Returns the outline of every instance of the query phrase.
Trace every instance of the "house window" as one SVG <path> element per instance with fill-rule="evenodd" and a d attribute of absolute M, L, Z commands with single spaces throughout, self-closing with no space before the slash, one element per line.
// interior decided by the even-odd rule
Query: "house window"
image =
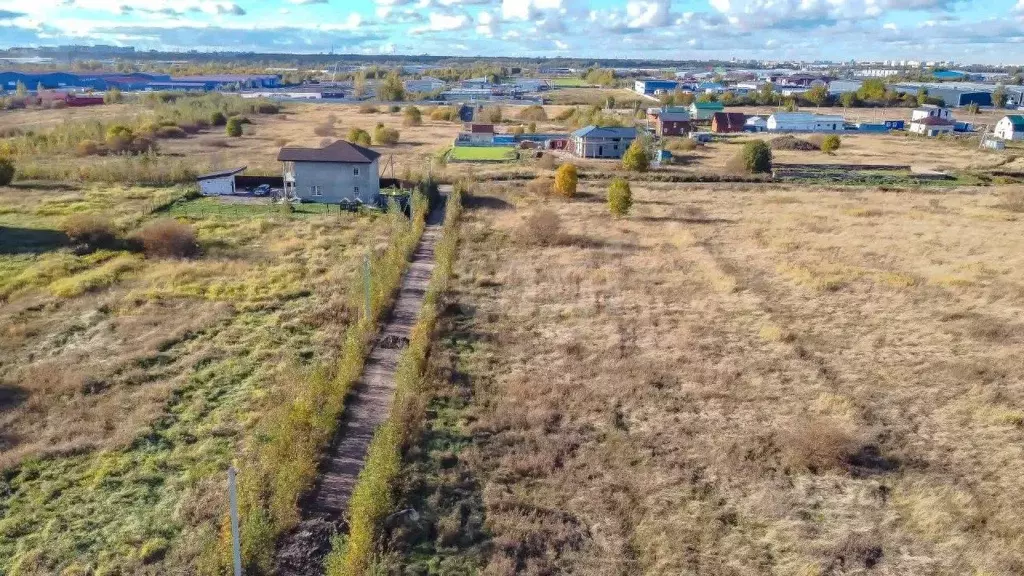
<path fill-rule="evenodd" d="M 320 186 L 315 185 L 310 187 L 311 195 L 314 196 L 322 196 L 322 190 Z"/>
<path fill-rule="evenodd" d="M 357 186 L 355 187 L 354 188 L 354 195 L 358 197 L 359 193 L 359 187 Z"/>
<path fill-rule="evenodd" d="M 358 167 L 354 167 L 353 170 L 353 175 L 355 176 L 359 176 L 359 169 Z"/>

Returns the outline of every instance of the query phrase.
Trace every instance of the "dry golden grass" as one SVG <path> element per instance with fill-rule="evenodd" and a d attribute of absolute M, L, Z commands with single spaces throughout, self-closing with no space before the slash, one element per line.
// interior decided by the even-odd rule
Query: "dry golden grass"
<path fill-rule="evenodd" d="M 1024 341 L 1024 261 L 1017 218 L 999 207 L 1000 194 L 942 194 L 786 189 L 767 194 L 762 187 L 634 185 L 634 215 L 614 222 L 607 216 L 596 185 L 581 184 L 581 200 L 546 204 L 566 234 L 589 241 L 558 243 L 519 242 L 524 217 L 536 217 L 538 201 L 514 186 L 475 191 L 476 209 L 467 211 L 462 252 L 437 374 L 449 374 L 468 404 L 458 421 L 472 443 L 448 459 L 463 468 L 449 480 L 462 491 L 467 477 L 476 483 L 494 551 L 458 543 L 478 541 L 446 515 L 438 517 L 439 551 L 479 557 L 485 574 L 1018 574 L 1024 567 L 1024 523 L 1014 511 L 1023 497 L 1024 364 L 1018 352 Z"/>

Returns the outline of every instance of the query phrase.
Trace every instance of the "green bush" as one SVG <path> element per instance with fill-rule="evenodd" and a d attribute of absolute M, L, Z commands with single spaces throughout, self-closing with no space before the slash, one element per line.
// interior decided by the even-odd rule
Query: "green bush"
<path fill-rule="evenodd" d="M 636 172 L 645 172 L 649 169 L 650 161 L 647 151 L 641 139 L 635 138 L 623 156 L 622 161 L 623 168 Z"/>
<path fill-rule="evenodd" d="M 632 199 L 631 190 L 628 182 L 622 178 L 614 178 L 609 187 L 607 200 L 610 213 L 614 216 L 619 217 L 627 215 L 631 209 L 632 203 Z"/>
<path fill-rule="evenodd" d="M 0 157 L 0 185 L 7 185 L 12 182 L 15 174 L 15 167 L 13 162 L 11 159 L 4 157 Z"/>
<path fill-rule="evenodd" d="M 227 121 L 227 117 L 222 111 L 218 110 L 212 113 L 209 120 L 211 126 L 222 126 L 226 125 Z"/>
<path fill-rule="evenodd" d="M 242 121 L 237 117 L 232 117 L 227 120 L 226 125 L 226 132 L 227 136 L 232 137 L 240 137 L 243 132 L 242 125 Z"/>
<path fill-rule="evenodd" d="M 371 146 L 371 137 L 369 133 L 364 130 L 357 128 L 351 128 L 349 131 L 346 139 L 350 142 L 366 146 Z"/>
<path fill-rule="evenodd" d="M 373 144 L 391 146 L 397 144 L 399 140 L 400 135 L 398 130 L 384 126 L 385 125 L 379 123 L 376 127 L 373 134 Z"/>
<path fill-rule="evenodd" d="M 841 146 L 841 139 L 839 135 L 831 134 L 824 137 L 820 147 L 823 153 L 831 155 L 835 153 Z"/>
<path fill-rule="evenodd" d="M 773 160 L 771 146 L 766 142 L 761 139 L 745 143 L 741 152 L 742 164 L 743 168 L 749 173 L 753 174 L 762 173 L 771 173 Z"/>

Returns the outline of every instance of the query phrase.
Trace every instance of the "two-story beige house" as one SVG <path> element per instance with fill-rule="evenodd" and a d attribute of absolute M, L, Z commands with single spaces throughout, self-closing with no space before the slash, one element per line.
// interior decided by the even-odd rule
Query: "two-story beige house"
<path fill-rule="evenodd" d="M 284 178 L 285 196 L 298 198 L 304 201 L 328 203 L 338 203 L 357 200 L 367 204 L 375 203 L 380 192 L 379 175 L 379 152 L 343 140 L 339 140 L 322 148 L 285 147 L 280 150 L 278 160 L 284 163 Z"/>

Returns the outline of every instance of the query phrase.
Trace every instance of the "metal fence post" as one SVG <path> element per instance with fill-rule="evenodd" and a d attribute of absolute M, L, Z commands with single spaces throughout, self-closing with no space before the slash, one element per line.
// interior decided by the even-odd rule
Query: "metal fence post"
<path fill-rule="evenodd" d="M 230 507 L 230 515 L 232 539 L 234 576 L 242 576 L 238 511 L 237 502 L 236 471 L 232 465 L 228 470 L 229 501 Z"/>

